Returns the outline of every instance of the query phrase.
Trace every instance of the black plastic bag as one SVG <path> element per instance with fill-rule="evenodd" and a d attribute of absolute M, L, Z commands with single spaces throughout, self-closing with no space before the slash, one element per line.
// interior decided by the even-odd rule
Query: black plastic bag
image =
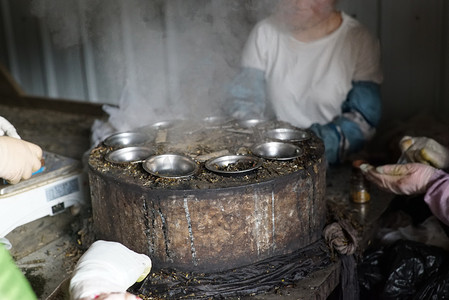
<path fill-rule="evenodd" d="M 440 248 L 410 241 L 399 241 L 391 245 L 380 247 L 376 249 L 372 249 L 365 254 L 363 259 L 358 268 L 359 280 L 361 291 L 361 299 L 445 299 L 449 293 L 448 252 Z"/>

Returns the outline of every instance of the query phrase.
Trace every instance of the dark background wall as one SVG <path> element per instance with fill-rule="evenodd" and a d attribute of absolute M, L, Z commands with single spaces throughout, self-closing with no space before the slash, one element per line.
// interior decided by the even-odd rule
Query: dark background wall
<path fill-rule="evenodd" d="M 138 110 L 137 117 L 156 116 L 169 104 L 176 106 L 175 111 L 212 111 L 222 99 L 223 91 L 237 69 L 241 48 L 253 24 L 268 13 L 270 1 L 240 0 L 62 0 L 0 0 L 0 61 L 10 72 L 26 93 L 33 95 L 119 105 L 129 112 Z M 423 112 L 445 119 L 449 111 L 449 4 L 443 0 L 340 0 L 341 8 L 364 23 L 381 40 L 385 80 L 382 88 L 385 120 L 405 119 Z"/>

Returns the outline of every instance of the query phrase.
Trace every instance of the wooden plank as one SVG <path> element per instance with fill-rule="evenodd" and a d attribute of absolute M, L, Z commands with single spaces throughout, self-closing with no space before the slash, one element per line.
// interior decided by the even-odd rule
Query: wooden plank
<path fill-rule="evenodd" d="M 42 218 L 21 226 L 15 229 L 6 236 L 13 246 L 10 252 L 16 259 L 22 258 L 36 251 L 62 236 L 66 232 L 70 230 L 70 224 L 74 222 L 75 217 L 71 215 L 70 210 L 67 210 L 62 213 L 53 216 L 49 216 Z"/>
<path fill-rule="evenodd" d="M 273 292 L 258 295 L 242 297 L 241 299 L 247 300 L 251 299 L 256 300 L 266 300 L 279 299 L 292 300 L 303 299 L 312 300 L 333 299 L 328 297 L 340 282 L 340 270 L 341 272 L 340 260 L 337 260 L 322 270 L 316 271 L 310 274 L 305 278 L 300 280 L 294 287 L 283 287 Z"/>
<path fill-rule="evenodd" d="M 44 97 L 26 95 L 19 85 L 14 79 L 5 67 L 0 64 L 0 104 L 12 106 L 21 107 L 40 109 L 46 109 L 77 114 L 90 115 L 101 117 L 105 117 L 107 114 L 102 109 L 102 104 L 96 103 L 76 101 L 75 100 L 55 99 Z"/>
<path fill-rule="evenodd" d="M 106 117 L 107 115 L 103 110 L 101 104 L 95 103 L 76 101 L 72 100 L 56 99 L 47 98 L 43 97 L 31 96 L 26 96 L 20 97 L 0 94 L 0 104 L 5 105 L 19 107 L 24 107 L 32 109 L 45 109 L 76 114 L 87 115 L 102 117 Z"/>

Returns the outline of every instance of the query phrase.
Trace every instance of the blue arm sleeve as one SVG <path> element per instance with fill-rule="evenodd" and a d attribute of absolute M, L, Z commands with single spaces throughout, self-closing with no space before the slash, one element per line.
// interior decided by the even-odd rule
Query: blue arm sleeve
<path fill-rule="evenodd" d="M 329 164 L 334 164 L 341 162 L 346 154 L 352 153 L 361 150 L 365 141 L 369 140 L 375 134 L 375 129 L 380 122 L 381 114 L 380 85 L 372 82 L 360 82 L 353 82 L 353 87 L 349 93 L 347 99 L 342 105 L 342 115 L 336 118 L 330 123 L 323 125 L 315 123 L 310 128 L 316 135 L 322 139 L 325 145 L 325 154 Z"/>
<path fill-rule="evenodd" d="M 359 81 L 357 82 L 353 82 L 353 87 L 348 94 L 347 100 L 343 103 L 342 108 L 343 113 L 352 112 L 354 111 L 360 113 L 365 120 L 369 125 L 373 127 L 377 127 L 380 121 L 382 108 L 381 104 L 380 91 L 380 85 L 373 82 Z"/>
<path fill-rule="evenodd" d="M 310 128 L 318 137 L 322 139 L 325 147 L 325 155 L 326 159 L 329 164 L 335 164 L 340 161 L 339 154 L 341 135 L 337 128 L 333 123 L 329 123 L 325 125 L 321 125 L 315 122 Z"/>
<path fill-rule="evenodd" d="M 258 117 L 263 115 L 266 107 L 265 78 L 264 71 L 252 68 L 242 68 L 239 74 L 235 77 L 230 86 L 227 93 L 227 99 L 223 109 L 229 115 L 235 118 L 240 119 L 251 117 Z"/>

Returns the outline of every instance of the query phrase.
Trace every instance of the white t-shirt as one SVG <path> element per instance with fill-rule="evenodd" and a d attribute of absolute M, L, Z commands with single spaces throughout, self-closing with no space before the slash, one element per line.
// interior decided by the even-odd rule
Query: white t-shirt
<path fill-rule="evenodd" d="M 246 43 L 242 57 L 242 67 L 248 67 L 263 70 L 267 84 L 267 96 L 278 119 L 285 121 L 299 127 L 306 128 L 315 123 L 326 124 L 333 120 L 336 116 L 341 115 L 341 104 L 345 101 L 350 90 L 352 81 L 370 81 L 381 84 L 382 76 L 380 68 L 380 51 L 379 42 L 371 36 L 367 29 L 354 19 L 342 12 L 342 23 L 339 28 L 327 36 L 312 42 L 300 42 L 288 33 L 280 29 L 271 18 L 264 19 L 255 26 Z"/>

